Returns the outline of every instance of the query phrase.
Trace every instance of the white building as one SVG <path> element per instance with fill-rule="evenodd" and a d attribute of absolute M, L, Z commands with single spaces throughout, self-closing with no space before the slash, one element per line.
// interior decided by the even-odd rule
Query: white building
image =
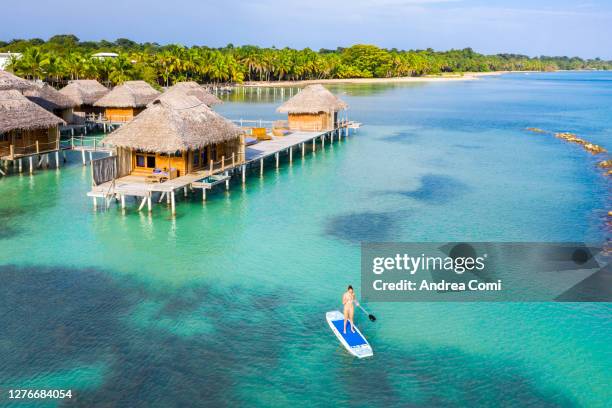
<path fill-rule="evenodd" d="M 117 58 L 118 56 L 118 54 L 117 53 L 107 52 L 100 52 L 95 54 L 94 55 L 93 53 L 92 58 L 100 59 L 113 58 Z"/>
<path fill-rule="evenodd" d="M 0 69 L 4 70 L 5 68 L 9 63 L 12 57 L 19 58 L 20 58 L 22 54 L 21 53 L 1 52 L 0 55 Z"/>

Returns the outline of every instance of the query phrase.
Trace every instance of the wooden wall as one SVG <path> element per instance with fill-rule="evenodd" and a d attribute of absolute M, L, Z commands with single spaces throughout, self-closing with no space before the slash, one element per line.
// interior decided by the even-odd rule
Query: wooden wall
<path fill-rule="evenodd" d="M 288 114 L 288 125 L 290 130 L 297 131 L 311 131 L 332 130 L 334 127 L 334 113 L 328 113 L 323 112 L 315 114 Z"/>
<path fill-rule="evenodd" d="M 57 127 L 52 127 L 45 129 L 15 130 L 5 133 L 7 141 L 0 141 L 0 155 L 7 156 L 10 154 L 10 145 L 14 145 L 14 152 L 15 156 L 27 154 L 36 153 L 36 143 L 38 140 L 39 146 L 39 151 L 46 151 L 55 150 L 57 147 L 58 132 Z"/>
<path fill-rule="evenodd" d="M 126 122 L 132 119 L 138 112 L 133 108 L 105 108 L 105 115 L 106 119 L 112 122 Z"/>

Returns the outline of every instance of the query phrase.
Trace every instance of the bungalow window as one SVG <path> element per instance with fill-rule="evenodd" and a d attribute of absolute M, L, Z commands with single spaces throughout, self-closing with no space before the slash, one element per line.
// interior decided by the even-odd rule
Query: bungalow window
<path fill-rule="evenodd" d="M 156 161 L 155 158 L 155 154 L 140 153 L 136 153 L 136 167 L 147 168 L 155 168 Z"/>
<path fill-rule="evenodd" d="M 8 134 L 4 133 L 0 133 L 0 143 L 3 142 L 9 142 L 9 139 Z"/>

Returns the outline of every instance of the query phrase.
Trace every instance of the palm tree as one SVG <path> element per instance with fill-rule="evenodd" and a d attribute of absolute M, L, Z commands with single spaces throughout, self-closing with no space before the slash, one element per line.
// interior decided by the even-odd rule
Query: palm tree
<path fill-rule="evenodd" d="M 29 78 L 34 79 L 41 79 L 44 75 L 43 66 L 46 60 L 47 56 L 41 52 L 38 47 L 31 47 L 26 49 L 22 56 L 19 60 L 17 66 L 20 74 Z"/>
<path fill-rule="evenodd" d="M 111 71 L 109 75 L 109 79 L 113 84 L 117 84 L 133 79 L 133 73 L 134 69 L 131 61 L 126 54 L 121 54 L 117 58 L 112 59 L 112 64 Z"/>

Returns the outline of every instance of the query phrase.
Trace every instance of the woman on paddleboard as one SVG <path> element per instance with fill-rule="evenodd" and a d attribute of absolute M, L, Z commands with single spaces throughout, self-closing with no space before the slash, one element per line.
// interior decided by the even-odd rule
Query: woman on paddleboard
<path fill-rule="evenodd" d="M 352 285 L 349 285 L 346 292 L 343 294 L 342 301 L 344 308 L 343 312 L 344 316 L 344 334 L 346 334 L 347 319 L 350 323 L 351 332 L 355 333 L 353 318 L 354 320 L 354 304 L 359 305 L 356 299 Z"/>

